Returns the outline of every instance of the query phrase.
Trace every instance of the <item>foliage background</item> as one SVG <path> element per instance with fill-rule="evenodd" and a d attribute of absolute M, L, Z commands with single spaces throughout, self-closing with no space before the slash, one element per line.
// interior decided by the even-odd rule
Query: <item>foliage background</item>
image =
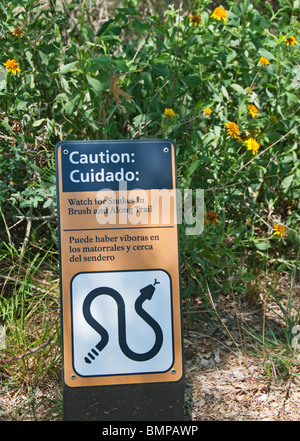
<path fill-rule="evenodd" d="M 293 35 L 299 41 L 299 0 L 259 1 L 223 1 L 197 0 L 170 2 L 128 0 L 123 2 L 90 0 L 76 1 L 59 1 L 13 0 L 0 3 L 0 175 L 0 284 L 0 324 L 5 326 L 8 345 L 0 353 L 0 377 L 4 387 L 27 387 L 31 395 L 41 383 L 59 378 L 60 349 L 59 296 L 54 145 L 61 139 L 106 139 L 173 138 L 176 143 L 179 188 L 205 189 L 205 212 L 214 211 L 218 222 L 207 222 L 200 236 L 185 236 L 185 224 L 181 231 L 182 289 L 186 320 L 194 318 L 200 308 L 207 308 L 212 315 L 218 315 L 216 304 L 220 296 L 237 296 L 244 302 L 265 302 L 274 297 L 281 309 L 288 356 L 294 360 L 291 354 L 292 328 L 298 323 L 299 307 L 292 311 L 291 304 L 298 295 L 300 169 L 299 164 L 299 43 L 287 45 L 285 39 Z M 238 125 L 243 142 L 228 135 L 225 124 L 230 120 Z M 6 73 L 3 64 L 9 59 L 17 60 L 21 70 L 17 75 Z M 275 294 L 283 276 L 290 281 L 290 288 L 284 299 Z M 261 144 L 257 156 L 248 150 L 243 140 L 254 137 Z M 225 22 L 211 17 L 214 7 L 223 6 L 228 14 Z M 283 237 L 274 235 L 274 224 L 282 224 L 287 232 Z M 202 23 L 195 27 L 188 17 L 194 13 L 201 14 Z M 254 104 L 259 111 L 254 118 L 248 112 L 248 104 Z M 24 35 L 17 37 L 11 33 L 17 27 L 24 29 Z M 173 109 L 175 115 L 170 117 L 164 114 L 165 108 Z M 260 57 L 268 58 L 269 64 L 264 66 L 259 63 Z M 293 362 L 284 367 L 289 374 Z"/>

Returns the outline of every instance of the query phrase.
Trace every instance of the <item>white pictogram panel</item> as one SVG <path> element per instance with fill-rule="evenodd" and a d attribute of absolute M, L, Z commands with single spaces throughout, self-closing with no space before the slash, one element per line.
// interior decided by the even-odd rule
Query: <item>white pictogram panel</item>
<path fill-rule="evenodd" d="M 173 344 L 172 309 L 172 284 L 170 276 L 165 270 L 152 270 L 79 273 L 75 275 L 71 283 L 73 366 L 75 372 L 82 377 L 152 373 L 160 373 L 168 371 L 174 363 Z"/>

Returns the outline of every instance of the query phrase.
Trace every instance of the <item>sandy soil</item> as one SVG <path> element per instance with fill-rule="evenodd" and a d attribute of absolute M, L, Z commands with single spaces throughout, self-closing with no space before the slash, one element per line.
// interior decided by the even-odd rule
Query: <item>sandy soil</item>
<path fill-rule="evenodd" d="M 299 421 L 300 389 L 300 352 L 290 351 L 290 358 L 286 355 L 288 347 L 282 329 L 282 323 L 278 318 L 279 311 L 276 304 L 264 309 L 260 303 L 250 305 L 246 303 L 242 305 L 228 297 L 221 298 L 216 306 L 217 315 L 213 316 L 207 311 L 201 311 L 201 307 L 184 314 L 185 377 L 186 381 L 185 414 L 185 421 Z M 17 392 L 8 387 L 0 388 L 0 420 L 61 420 L 61 388 L 59 374 L 56 381 L 45 379 L 43 386 L 35 388 L 34 393 L 28 394 L 25 389 Z M 266 339 L 271 330 L 276 342 L 274 346 L 269 342 L 264 345 L 258 344 L 253 336 L 256 332 L 259 337 L 265 332 Z"/>
<path fill-rule="evenodd" d="M 281 325 L 277 320 L 276 311 L 276 305 L 272 305 L 264 313 L 261 306 L 237 305 L 229 301 L 219 308 L 221 319 L 209 317 L 206 313 L 203 317 L 186 324 L 185 336 L 186 394 L 186 419 L 194 421 L 299 421 L 300 389 L 300 355 L 291 351 L 290 367 L 283 367 L 281 363 L 289 363 L 289 358 L 286 354 L 286 345 Z M 264 319 L 266 328 L 272 330 L 277 339 L 277 346 L 272 347 L 268 342 L 263 352 L 263 346 L 255 344 L 255 340 L 246 330 L 262 335 Z"/>

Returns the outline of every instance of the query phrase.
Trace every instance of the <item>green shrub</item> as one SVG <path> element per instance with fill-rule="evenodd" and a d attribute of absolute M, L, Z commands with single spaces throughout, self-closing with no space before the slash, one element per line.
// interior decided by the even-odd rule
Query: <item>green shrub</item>
<path fill-rule="evenodd" d="M 223 2 L 223 9 L 215 9 L 215 3 L 208 0 L 190 2 L 190 9 L 181 10 L 171 5 L 156 15 L 140 9 L 138 1 L 123 2 L 99 28 L 93 2 L 71 3 L 50 1 L 50 8 L 41 9 L 36 0 L 11 1 L 0 7 L 0 50 L 2 67 L 0 89 L 0 172 L 2 177 L 0 199 L 6 225 L 1 240 L 7 240 L 6 229 L 23 219 L 20 227 L 10 230 L 18 249 L 23 249 L 27 218 L 35 219 L 29 236 L 45 244 L 56 241 L 54 145 L 61 139 L 173 138 L 177 146 L 178 182 L 179 188 L 205 189 L 205 211 L 216 218 L 206 218 L 204 233 L 196 237 L 186 237 L 182 228 L 182 259 L 185 296 L 202 295 L 191 271 L 195 272 L 203 287 L 207 283 L 213 293 L 231 290 L 234 278 L 244 282 L 234 288 L 243 290 L 247 282 L 269 261 L 279 270 L 295 259 L 294 244 L 300 244 L 297 229 L 299 220 L 300 174 L 297 144 L 299 132 L 298 106 L 300 77 L 299 64 L 299 1 L 279 1 L 276 12 L 268 2 L 242 0 Z M 35 232 L 42 225 L 43 237 Z M 13 70 L 3 79 L 3 71 Z"/>

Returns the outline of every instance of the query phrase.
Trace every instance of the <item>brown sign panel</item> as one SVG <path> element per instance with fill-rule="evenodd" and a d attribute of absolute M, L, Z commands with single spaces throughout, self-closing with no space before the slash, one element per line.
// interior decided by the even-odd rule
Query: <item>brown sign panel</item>
<path fill-rule="evenodd" d="M 176 188 L 175 148 L 172 140 L 146 140 L 142 141 L 66 141 L 58 143 L 56 147 L 58 208 L 59 216 L 64 380 L 66 385 L 72 387 L 139 383 L 172 382 L 180 380 L 183 374 L 179 266 L 179 254 Z"/>

